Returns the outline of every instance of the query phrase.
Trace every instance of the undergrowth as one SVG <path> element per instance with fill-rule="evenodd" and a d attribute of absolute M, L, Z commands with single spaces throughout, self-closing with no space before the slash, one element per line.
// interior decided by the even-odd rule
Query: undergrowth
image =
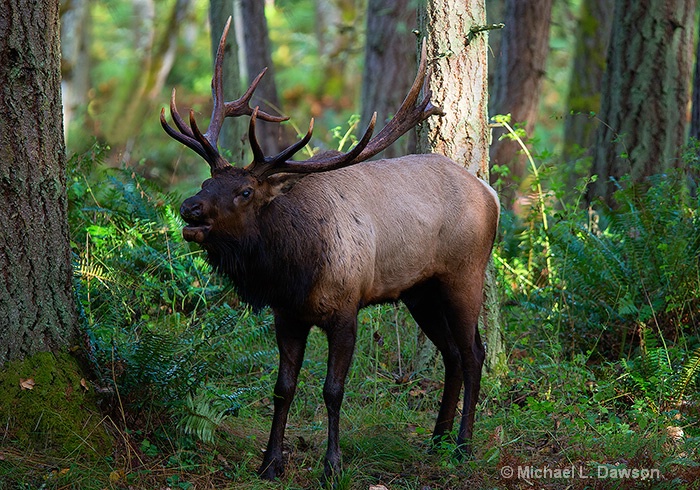
<path fill-rule="evenodd" d="M 441 395 L 443 369 L 439 360 L 420 368 L 413 362 L 418 344 L 415 324 L 401 305 L 366 308 L 360 312 L 356 356 L 347 383 L 340 428 L 344 470 L 336 485 L 340 489 L 383 485 L 390 489 L 542 488 L 697 488 L 700 471 L 698 412 L 700 277 L 700 223 L 698 200 L 682 175 L 658 175 L 644 185 L 621 185 L 615 209 L 581 207 L 584 181 L 574 196 L 555 184 L 557 177 L 549 156 L 532 152 L 539 182 L 532 182 L 531 214 L 505 214 L 494 258 L 504 301 L 503 313 L 509 371 L 499 377 L 485 375 L 477 415 L 474 461 L 455 462 L 450 439 L 431 452 L 428 443 Z M 238 302 L 229 284 L 212 274 L 202 252 L 181 239 L 180 197 L 162 192 L 131 170 L 100 166 L 100 149 L 73 160 L 69 177 L 70 217 L 78 297 L 83 317 L 84 355 L 94 374 L 89 386 L 100 399 L 106 426 L 117 448 L 98 464 L 86 465 L 69 457 L 58 459 L 34 453 L 29 458 L 7 440 L 0 447 L 0 488 L 308 488 L 318 486 L 325 444 L 326 416 L 321 392 L 328 349 L 322 332 L 312 329 L 285 440 L 288 469 L 279 483 L 262 482 L 255 476 L 269 428 L 278 360 L 270 312 L 254 313 Z M 518 475 L 518 469 L 573 469 L 578 477 Z M 652 478 L 610 478 L 611 471 L 655 468 Z"/>

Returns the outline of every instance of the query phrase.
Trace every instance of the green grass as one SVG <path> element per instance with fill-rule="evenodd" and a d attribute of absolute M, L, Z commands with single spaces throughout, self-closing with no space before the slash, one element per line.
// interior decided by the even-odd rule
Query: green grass
<path fill-rule="evenodd" d="M 441 366 L 439 362 L 410 377 L 400 375 L 413 372 L 412 358 L 417 330 L 401 308 L 370 308 L 362 313 L 356 355 L 348 381 L 341 422 L 344 469 L 336 488 L 358 489 L 381 484 L 391 489 L 530 488 L 525 478 L 502 479 L 504 467 L 581 468 L 593 475 L 601 468 L 658 468 L 663 480 L 654 482 L 653 488 L 697 488 L 700 437 L 695 426 L 684 426 L 690 419 L 678 412 L 655 414 L 631 401 L 632 393 L 625 389 L 618 364 L 591 365 L 584 356 L 554 360 L 543 350 L 511 350 L 508 374 L 502 378 L 484 378 L 475 434 L 476 459 L 461 463 L 453 461 L 450 447 L 430 453 L 428 443 L 441 392 Z M 40 453 L 25 455 L 16 449 L 0 448 L 0 476 L 13 484 L 2 488 L 243 488 L 308 488 L 316 486 L 321 475 L 326 434 L 325 415 L 321 392 L 327 352 L 323 333 L 316 330 L 311 335 L 298 390 L 289 419 L 285 443 L 289 458 L 285 475 L 278 482 L 261 482 L 255 474 L 266 442 L 271 416 L 271 394 L 276 372 L 275 359 L 267 359 L 246 373 L 233 374 L 209 382 L 219 392 L 239 393 L 237 415 L 226 416 L 209 443 L 183 433 L 163 419 L 146 424 L 144 414 L 123 424 L 104 423 L 115 438 L 117 451 L 94 465 L 84 465 L 70 456 L 63 459 L 42 458 Z M 535 482 L 545 488 L 638 488 L 639 480 L 608 480 L 544 480 Z M 245 347 L 250 352 L 267 351 L 274 342 L 272 333 L 251 339 Z M 680 441 L 670 439 L 667 427 L 682 427 L 684 435 Z M 402 373 L 398 372 L 400 342 Z M 257 321 L 270 322 L 265 315 Z"/>

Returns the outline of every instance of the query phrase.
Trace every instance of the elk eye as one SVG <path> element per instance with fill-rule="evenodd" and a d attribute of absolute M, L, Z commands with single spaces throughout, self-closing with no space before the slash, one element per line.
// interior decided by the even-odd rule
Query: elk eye
<path fill-rule="evenodd" d="M 242 197 L 247 199 L 248 198 L 251 196 L 252 192 L 252 190 L 250 189 L 245 189 L 241 194 Z"/>

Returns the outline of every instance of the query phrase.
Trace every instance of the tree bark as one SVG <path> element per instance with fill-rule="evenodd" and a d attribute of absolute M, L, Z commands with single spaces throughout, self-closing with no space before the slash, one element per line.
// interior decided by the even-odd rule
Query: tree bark
<path fill-rule="evenodd" d="M 3 0 L 0 10 L 0 110 L 0 221 L 3 227 L 0 239 L 0 365 L 38 352 L 58 350 L 77 340 L 77 316 L 72 287 L 71 251 L 68 232 L 64 140 L 63 135 L 60 78 L 59 0 L 44 0 L 38 3 L 26 0 Z"/>
<path fill-rule="evenodd" d="M 570 112 L 565 121 L 564 136 L 564 159 L 570 160 L 581 156 L 581 152 L 587 152 L 593 145 L 598 122 L 590 113 L 599 113 L 602 82 L 606 61 L 605 57 L 608 47 L 612 22 L 613 6 L 610 0 L 584 0 L 580 8 L 576 38 L 575 52 L 568 97 L 568 108 Z"/>
<path fill-rule="evenodd" d="M 412 31 L 416 28 L 416 10 L 414 0 L 369 0 L 367 14 L 365 61 L 363 76 L 361 102 L 362 106 L 360 128 L 367 128 L 375 110 L 377 114 L 377 128 L 381 129 L 393 116 L 411 87 L 416 69 L 416 38 Z M 391 158 L 416 152 L 416 138 L 415 131 L 411 131 L 378 155 L 376 158 Z"/>
<path fill-rule="evenodd" d="M 612 32 L 607 59 L 607 70 L 604 76 L 600 117 L 603 123 L 598 127 L 593 172 L 598 179 L 589 189 L 588 199 L 602 198 L 607 204 L 613 205 L 612 195 L 620 178 L 628 175 L 631 182 L 642 182 L 646 177 L 679 166 L 681 149 L 685 143 L 692 58 L 695 0 L 616 0 Z"/>
<path fill-rule="evenodd" d="M 267 72 L 257 88 L 251 102 L 251 107 L 259 106 L 261 110 L 273 114 L 281 114 L 280 104 L 275 79 L 275 70 L 271 55 L 271 50 L 266 17 L 265 16 L 265 2 L 258 0 L 241 0 L 241 15 L 244 27 L 243 38 L 246 75 L 244 77 L 250 83 L 266 67 Z M 257 124 L 257 135 L 266 154 L 273 155 L 278 153 L 295 140 L 284 131 L 285 126 L 260 120 Z"/>
<path fill-rule="evenodd" d="M 689 132 L 689 137 L 700 140 L 700 62 L 699 64 L 700 56 L 700 39 L 699 37 L 695 53 L 695 65 L 693 78 L 692 95 L 692 99 L 691 120 Z"/>
<path fill-rule="evenodd" d="M 419 10 L 419 30 L 427 39 L 429 65 L 432 70 L 429 89 L 433 91 L 432 100 L 446 111 L 446 116 L 438 118 L 430 118 L 422 124 L 418 137 L 418 151 L 442 153 L 488 182 L 490 133 L 488 125 L 487 106 L 488 102 L 487 31 L 471 34 L 470 29 L 486 24 L 484 0 L 428 0 L 425 9 Z M 482 329 L 485 333 L 487 348 L 486 368 L 492 372 L 502 372 L 505 360 L 499 303 L 495 287 L 495 277 L 491 267 L 487 275 L 484 307 L 482 317 Z"/>
<path fill-rule="evenodd" d="M 239 61 L 239 48 L 237 40 L 237 23 L 232 21 L 226 43 L 223 70 L 223 91 L 225 100 L 234 100 L 240 97 L 242 88 Z M 247 125 L 244 118 L 226 118 L 221 129 L 219 139 L 219 147 L 231 153 L 230 163 L 246 163 L 245 155 L 246 145 L 242 144 L 245 137 Z M 234 16 L 235 21 L 234 0 L 210 0 L 209 18 L 211 31 L 212 61 L 212 71 L 216 53 L 223 30 L 229 16 Z"/>
<path fill-rule="evenodd" d="M 523 124 L 527 134 L 531 135 L 534 128 L 540 95 L 541 81 L 545 73 L 545 63 L 549 48 L 549 40 L 552 0 L 506 0 L 505 28 L 502 35 L 494 88 L 492 94 L 491 115 L 502 114 L 511 114 L 511 124 Z M 510 168 L 510 176 L 506 178 L 501 198 L 505 207 L 510 208 L 517 194 L 518 187 L 526 175 L 526 158 L 520 154 L 520 147 L 517 142 L 510 139 L 499 139 L 506 130 L 496 127 L 493 136 L 493 143 L 490 150 L 491 163 L 495 165 L 503 165 Z"/>

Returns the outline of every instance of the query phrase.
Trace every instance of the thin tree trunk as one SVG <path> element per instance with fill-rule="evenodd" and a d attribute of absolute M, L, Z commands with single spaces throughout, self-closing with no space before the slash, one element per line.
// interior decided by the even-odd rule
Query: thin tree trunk
<path fill-rule="evenodd" d="M 503 29 L 491 31 L 489 38 L 489 44 L 487 52 L 489 77 L 489 94 L 493 94 L 495 82 L 497 63 L 495 62 L 498 58 L 497 53 L 500 53 L 501 47 L 501 42 L 503 35 Z M 503 1 L 486 1 L 487 24 L 503 24 L 505 17 L 505 6 Z"/>
<path fill-rule="evenodd" d="M 356 0 L 335 0 L 331 2 L 327 0 L 315 0 L 316 33 L 319 55 L 323 62 L 324 73 L 316 95 L 321 96 L 338 92 L 338 81 L 345 81 L 347 71 L 351 68 L 348 62 L 348 54 L 357 49 L 358 43 L 359 22 L 361 18 L 360 5 Z M 345 91 L 351 87 L 343 87 Z"/>
<path fill-rule="evenodd" d="M 89 45 L 90 19 L 90 9 L 87 0 L 73 0 L 65 2 L 67 9 L 61 13 L 61 65 L 64 126 L 68 140 L 70 127 L 76 113 L 83 109 L 87 102 L 87 96 L 90 84 L 89 71 L 90 66 Z"/>
<path fill-rule="evenodd" d="M 605 54 L 608 48 L 612 23 L 613 6 L 610 0 L 584 0 L 580 7 L 574 59 L 570 81 L 568 99 L 568 108 L 570 112 L 565 121 L 564 136 L 564 159 L 573 164 L 579 158 L 589 155 L 594 142 L 598 120 L 590 115 L 599 113 L 602 82 L 605 66 Z M 574 185 L 581 172 L 577 172 L 575 168 L 570 168 L 570 185 Z M 586 176 L 589 169 L 585 169 Z"/>
<path fill-rule="evenodd" d="M 142 68 L 130 82 L 130 88 L 122 93 L 119 104 L 119 109 L 105 133 L 110 141 L 116 144 L 127 144 L 127 154 L 123 159 L 128 161 L 128 148 L 133 145 L 133 139 L 139 135 L 144 122 L 149 120 L 149 115 L 153 113 L 153 106 L 174 63 L 180 29 L 191 6 L 191 0 L 177 0 L 173 6 L 166 27 L 159 37 L 155 34 L 155 8 L 151 0 L 134 1 L 135 16 L 139 19 L 133 29 L 136 52 L 142 53 L 139 63 Z"/>
<path fill-rule="evenodd" d="M 511 114 L 511 124 L 523 124 L 527 134 L 531 135 L 534 128 L 540 95 L 541 81 L 545 73 L 545 63 L 549 48 L 549 40 L 552 0 L 507 0 L 505 25 L 500 44 L 500 52 L 497 63 L 495 86 L 492 94 L 491 115 Z M 493 143 L 490 150 L 491 164 L 510 167 L 510 176 L 506 179 L 501 198 L 505 207 L 510 208 L 518 193 L 518 187 L 526 175 L 526 161 L 517 142 L 509 139 L 499 139 L 505 130 L 496 127 L 493 134 Z"/>
<path fill-rule="evenodd" d="M 239 60 L 239 48 L 237 40 L 237 23 L 232 21 L 226 43 L 223 70 L 223 91 L 225 100 L 234 100 L 240 97 L 242 88 Z M 225 118 L 219 137 L 219 145 L 222 150 L 231 152 L 231 163 L 247 164 L 245 157 L 246 145 L 243 144 L 247 126 L 245 118 Z M 223 30 L 230 15 L 235 17 L 234 0 L 210 0 L 209 16 L 211 33 L 212 61 L 216 58 L 216 53 Z"/>
<path fill-rule="evenodd" d="M 419 10 L 419 23 L 421 35 L 427 38 L 428 56 L 432 72 L 429 89 L 433 91 L 432 100 L 446 111 L 445 117 L 427 119 L 422 125 L 418 138 L 419 151 L 440 153 L 446 155 L 484 180 L 488 181 L 490 132 L 488 125 L 487 102 L 488 104 L 487 32 L 470 33 L 471 29 L 486 24 L 484 0 L 451 0 L 445 1 L 429 0 L 425 10 Z M 485 302 L 481 321 L 487 345 L 486 368 L 492 372 L 502 373 L 505 359 L 498 297 L 496 293 L 493 269 L 489 268 L 486 280 Z"/>
<path fill-rule="evenodd" d="M 593 174 L 597 175 L 597 180 L 589 189 L 589 199 L 600 197 L 608 204 L 612 204 L 612 194 L 622 176 L 629 176 L 631 182 L 640 182 L 649 176 L 680 165 L 680 151 L 685 143 L 687 124 L 686 110 L 689 100 L 689 83 L 691 77 L 695 0 L 616 0 L 612 32 L 607 61 L 607 70 L 604 78 L 600 118 L 604 123 L 599 126 L 595 148 Z"/>
<path fill-rule="evenodd" d="M 4 0 L 0 12 L 0 106 L 0 219 L 3 229 L 0 238 L 0 366 L 10 360 L 22 358 L 41 351 L 54 351 L 69 346 L 77 338 L 77 317 L 72 287 L 71 251 L 68 233 L 65 163 L 60 84 L 59 0 L 44 0 L 41 6 L 27 0 Z"/>
<path fill-rule="evenodd" d="M 131 112 L 133 107 L 141 108 L 144 92 L 143 87 L 145 82 L 146 74 L 150 69 L 155 39 L 155 5 L 154 0 L 131 0 L 132 6 L 132 33 L 133 51 L 139 56 L 134 61 L 134 66 L 140 67 L 127 72 L 130 76 L 119 87 L 112 104 L 112 116 L 106 120 L 104 133 L 105 137 L 111 144 L 124 145 L 130 137 L 134 136 L 133 125 L 138 124 L 144 118 L 140 114 L 136 115 Z"/>
<path fill-rule="evenodd" d="M 416 28 L 416 10 L 414 0 L 369 0 L 367 11 L 365 61 L 363 77 L 361 102 L 362 107 L 360 127 L 365 128 L 369 123 L 373 113 L 377 111 L 377 128 L 381 129 L 399 107 L 405 94 L 409 91 L 416 69 L 416 38 L 412 31 Z M 416 138 L 415 131 L 411 131 L 378 155 L 378 158 L 390 158 L 416 152 Z"/>
<path fill-rule="evenodd" d="M 281 114 L 281 109 L 275 79 L 275 71 L 271 55 L 271 49 L 265 12 L 265 2 L 258 0 L 241 0 L 241 13 L 244 29 L 243 35 L 246 73 L 246 77 L 249 84 L 266 67 L 267 72 L 256 90 L 251 103 L 252 107 L 259 106 L 261 110 L 273 114 Z M 258 137 L 266 154 L 276 154 L 295 140 L 290 135 L 286 135 L 285 126 L 278 123 L 259 121 L 257 132 Z"/>
<path fill-rule="evenodd" d="M 690 137 L 700 140 L 700 61 L 700 39 L 699 37 L 695 53 L 695 65 L 692 90 L 692 101 L 691 120 L 689 134 Z"/>

